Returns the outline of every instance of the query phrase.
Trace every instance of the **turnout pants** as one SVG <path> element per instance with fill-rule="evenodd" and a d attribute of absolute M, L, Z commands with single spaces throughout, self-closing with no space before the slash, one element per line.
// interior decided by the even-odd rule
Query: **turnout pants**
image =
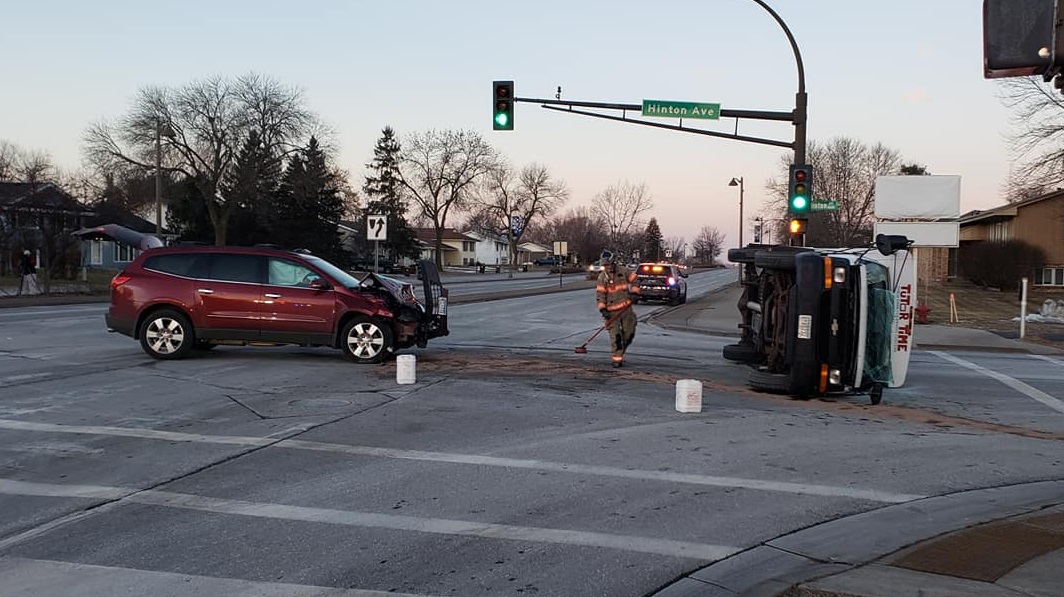
<path fill-rule="evenodd" d="M 627 348 L 633 341 L 637 324 L 637 319 L 633 309 L 629 307 L 618 317 L 611 323 L 608 329 L 610 336 L 612 359 L 615 362 L 622 362 Z"/>

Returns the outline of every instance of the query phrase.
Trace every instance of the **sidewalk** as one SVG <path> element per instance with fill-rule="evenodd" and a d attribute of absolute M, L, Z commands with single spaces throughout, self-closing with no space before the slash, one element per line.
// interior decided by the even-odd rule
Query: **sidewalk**
<path fill-rule="evenodd" d="M 658 597 L 1064 597 L 1064 481 L 1049 481 L 1016 486 L 972 491 L 900 504 L 820 524 L 773 540 L 699 570 L 654 594 Z M 739 286 L 733 285 L 650 318 L 657 326 L 737 338 Z M 1054 347 L 1002 337 L 989 331 L 939 325 L 917 325 L 914 334 L 917 349 L 952 349 L 1024 352 L 1034 354 L 1064 354 Z"/>
<path fill-rule="evenodd" d="M 655 593 L 655 597 L 1058 597 L 1064 594 L 1064 481 L 1045 481 L 1014 486 L 975 490 L 898 504 L 831 521 L 779 537 L 701 569 Z"/>

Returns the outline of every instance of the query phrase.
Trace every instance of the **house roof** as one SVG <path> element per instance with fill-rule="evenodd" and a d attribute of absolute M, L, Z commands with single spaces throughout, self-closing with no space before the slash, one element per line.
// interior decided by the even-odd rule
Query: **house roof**
<path fill-rule="evenodd" d="M 463 234 L 474 238 L 479 241 L 489 241 L 503 243 L 508 243 L 508 239 L 504 235 L 491 234 L 474 231 L 465 231 Z"/>
<path fill-rule="evenodd" d="M 51 183 L 0 182 L 0 208 L 6 209 L 59 211 L 87 215 L 92 215 L 92 210 L 75 199 L 68 193 Z"/>
<path fill-rule="evenodd" d="M 1048 200 L 1064 198 L 1064 190 L 1059 189 L 1046 194 L 999 206 L 986 210 L 974 210 L 961 215 L 958 221 L 961 227 L 976 224 L 987 224 L 999 221 L 1011 219 L 1017 215 L 1018 209 L 1037 203 Z"/>
<path fill-rule="evenodd" d="M 533 253 L 540 252 L 545 252 L 549 253 L 553 251 L 553 248 L 542 245 L 537 243 L 531 242 L 523 242 L 518 245 L 518 249 L 524 251 Z"/>
<path fill-rule="evenodd" d="M 442 240 L 459 241 L 467 241 L 476 242 L 478 239 L 461 233 L 452 228 L 443 228 Z M 418 239 L 428 243 L 435 243 L 436 235 L 436 230 L 433 228 L 413 228 Z"/>
<path fill-rule="evenodd" d="M 155 233 L 155 224 L 129 211 L 124 209 L 110 201 L 104 200 L 93 207 L 95 215 L 88 218 L 85 223 L 87 227 L 95 227 L 113 223 L 141 233 Z"/>

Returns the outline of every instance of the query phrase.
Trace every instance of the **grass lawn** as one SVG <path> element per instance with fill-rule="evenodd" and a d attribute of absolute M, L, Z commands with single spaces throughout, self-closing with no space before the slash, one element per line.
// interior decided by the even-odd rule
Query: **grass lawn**
<path fill-rule="evenodd" d="M 1019 333 L 1020 297 L 1018 290 L 1004 291 L 983 288 L 970 283 L 958 281 L 940 285 L 920 285 L 917 292 L 917 299 L 931 308 L 928 323 L 942 325 L 986 329 L 1008 337 L 1017 338 Z M 1027 322 L 1024 338 L 1037 342 L 1064 347 L 1064 324 Z M 1058 289 L 1028 286 L 1027 313 L 1040 313 L 1044 300 L 1064 301 L 1064 289 Z M 952 293 L 959 321 L 950 322 L 950 297 Z"/>
<path fill-rule="evenodd" d="M 111 280 L 117 272 L 116 270 L 93 269 L 87 271 L 87 280 L 57 278 L 52 280 L 50 286 L 52 294 L 68 292 L 93 293 L 101 293 L 109 291 L 109 285 Z M 0 296 L 7 294 L 14 294 L 18 291 L 20 284 L 20 276 L 0 276 Z M 38 277 L 43 288 L 44 281 L 39 272 Z"/>

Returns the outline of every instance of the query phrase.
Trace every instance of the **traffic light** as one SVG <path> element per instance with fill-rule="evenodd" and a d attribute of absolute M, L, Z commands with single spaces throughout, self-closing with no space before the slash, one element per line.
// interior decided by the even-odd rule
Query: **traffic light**
<path fill-rule="evenodd" d="M 513 81 L 493 81 L 493 130 L 513 130 L 514 126 L 513 122 L 514 112 L 513 88 L 514 86 Z"/>
<path fill-rule="evenodd" d="M 795 236 L 805 234 L 807 228 L 808 220 L 805 218 L 792 218 L 789 222 L 789 231 L 792 236 Z"/>
<path fill-rule="evenodd" d="M 788 211 L 790 215 L 795 216 L 809 213 L 812 199 L 812 185 L 813 171 L 812 166 L 791 164 L 789 174 L 788 197 Z"/>

